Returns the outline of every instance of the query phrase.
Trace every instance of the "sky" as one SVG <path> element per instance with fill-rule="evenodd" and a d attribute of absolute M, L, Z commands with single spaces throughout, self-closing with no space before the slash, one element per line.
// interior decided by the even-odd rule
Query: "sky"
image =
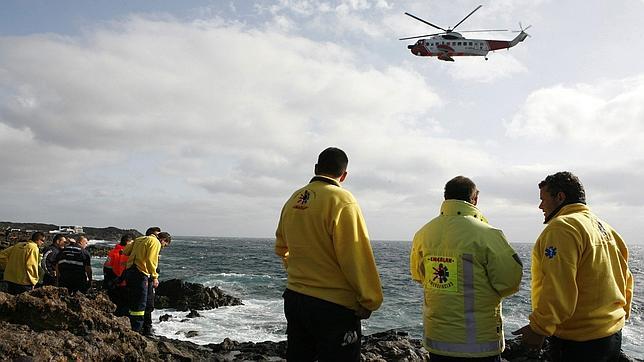
<path fill-rule="evenodd" d="M 282 205 L 293 191 L 309 182 L 318 153 L 330 145 L 344 149 L 349 157 L 348 177 L 343 184 L 359 200 L 372 240 L 410 240 L 416 231 L 439 212 L 445 183 L 457 174 L 472 178 L 480 190 L 478 208 L 511 242 L 534 242 L 543 227 L 537 184 L 549 174 L 566 170 L 577 174 L 585 186 L 589 207 L 621 233 L 628 244 L 644 243 L 640 229 L 644 216 L 644 76 L 641 17 L 644 0 L 592 1 L 517 0 L 393 1 L 386 0 L 168 1 L 0 1 L 0 221 L 144 229 L 155 225 L 175 235 L 250 237 L 273 238 Z M 401 37 L 435 33 L 435 29 L 404 15 L 406 11 L 444 28 L 453 26 L 478 5 L 484 5 L 457 29 L 518 29 L 530 25 L 530 37 L 515 47 L 480 57 L 459 57 L 454 63 L 412 55 Z M 516 33 L 470 33 L 471 38 L 510 40 Z"/>

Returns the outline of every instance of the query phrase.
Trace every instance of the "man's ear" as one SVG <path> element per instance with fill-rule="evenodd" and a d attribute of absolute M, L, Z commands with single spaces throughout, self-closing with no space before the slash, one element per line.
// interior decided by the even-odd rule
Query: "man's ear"
<path fill-rule="evenodd" d="M 346 170 L 345 172 L 342 172 L 344 173 L 340 176 L 339 181 L 342 182 L 346 179 L 347 175 L 347 174 Z"/>
<path fill-rule="evenodd" d="M 318 164 L 315 164 L 314 169 L 314 174 L 317 175 L 318 175 Z"/>
<path fill-rule="evenodd" d="M 560 191 L 561 192 L 558 192 L 556 196 L 556 200 L 561 203 L 562 203 L 566 200 L 566 196 L 565 193 Z"/>

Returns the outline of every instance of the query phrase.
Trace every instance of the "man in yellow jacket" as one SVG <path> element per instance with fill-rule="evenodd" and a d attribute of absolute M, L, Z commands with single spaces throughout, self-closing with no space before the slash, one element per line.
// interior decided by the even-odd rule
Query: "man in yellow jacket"
<path fill-rule="evenodd" d="M 36 232 L 32 234 L 31 240 L 20 242 L 0 252 L 0 265 L 4 270 L 4 279 L 8 285 L 8 293 L 16 295 L 29 290 L 32 290 L 39 280 L 39 276 L 40 248 L 45 240 L 45 236 L 43 232 Z"/>
<path fill-rule="evenodd" d="M 372 312 L 379 308 L 383 300 L 381 285 L 364 219 L 357 201 L 350 192 L 340 186 L 347 176 L 348 157 L 339 148 L 327 148 L 319 155 L 315 170 L 315 177 L 305 186 L 294 193 L 283 207 L 276 233 L 275 253 L 283 259 L 288 276 L 287 287 L 283 295 L 285 315 L 287 320 L 287 361 L 360 361 L 361 319 L 369 318 Z"/>
<path fill-rule="evenodd" d="M 551 353 L 555 361 L 616 361 L 621 349 L 621 330 L 630 313 L 633 289 L 633 278 L 628 266 L 628 250 L 620 235 L 604 221 L 592 213 L 586 204 L 584 187 L 576 176 L 569 172 L 559 172 L 548 176 L 539 185 L 541 202 L 539 207 L 543 212 L 546 226 L 534 245 L 532 256 L 532 312 L 529 317 L 530 323 L 514 333 L 521 335 L 523 342 L 531 348 L 540 348 L 546 336 L 552 336 Z"/>
<path fill-rule="evenodd" d="M 474 182 L 464 176 L 457 176 L 445 184 L 444 198 L 439 215 L 421 228 L 414 236 L 410 259 L 411 278 L 424 286 L 424 346 L 429 351 L 431 362 L 471 360 L 485 362 L 501 361 L 500 355 L 504 348 L 501 303 L 501 299 L 518 291 L 522 276 L 522 264 L 516 253 L 508 243 L 502 231 L 489 225 L 477 206 L 479 193 Z"/>
<path fill-rule="evenodd" d="M 125 247 L 122 254 L 129 256 L 126 267 L 125 277 L 129 302 L 129 316 L 131 324 L 133 330 L 146 335 L 151 334 L 151 314 L 153 310 L 154 297 L 154 288 L 158 288 L 158 271 L 159 254 L 160 250 L 171 243 L 171 235 L 166 232 L 154 232 L 148 235 L 137 238 Z M 147 319 L 149 325 L 145 324 Z"/>

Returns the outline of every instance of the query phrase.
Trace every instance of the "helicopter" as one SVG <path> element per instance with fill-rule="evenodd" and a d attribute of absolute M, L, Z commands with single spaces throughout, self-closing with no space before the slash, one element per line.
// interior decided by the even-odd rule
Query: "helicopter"
<path fill-rule="evenodd" d="M 467 39 L 459 33 L 476 32 L 501 32 L 508 31 L 507 29 L 485 30 L 476 30 L 456 32 L 453 30 L 457 27 L 475 12 L 483 6 L 479 5 L 459 22 L 451 28 L 444 29 L 407 12 L 405 14 L 417 20 L 442 31 L 443 32 L 416 36 L 400 38 L 399 40 L 405 40 L 431 37 L 427 39 L 419 39 L 415 44 L 407 45 L 413 55 L 420 56 L 434 56 L 443 61 L 454 61 L 453 56 L 484 56 L 486 61 L 488 59 L 487 55 L 489 51 L 493 51 L 501 49 L 508 49 L 525 40 L 530 35 L 525 32 L 531 25 L 525 28 L 519 23 L 520 29 L 519 33 L 513 40 L 501 40 Z"/>

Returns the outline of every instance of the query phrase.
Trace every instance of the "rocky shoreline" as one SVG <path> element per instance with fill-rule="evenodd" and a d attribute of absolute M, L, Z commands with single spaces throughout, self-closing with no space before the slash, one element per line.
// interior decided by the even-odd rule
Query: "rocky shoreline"
<path fill-rule="evenodd" d="M 79 293 L 70 295 L 65 288 L 45 287 L 15 296 L 0 291 L 0 355 L 4 360 L 23 361 L 66 361 L 70 360 L 115 361 L 285 361 L 286 342 L 237 342 L 227 338 L 223 342 L 203 345 L 161 337 L 145 337 L 131 331 L 127 317 L 116 317 L 112 314 L 115 307 L 103 291 L 94 290 L 86 295 Z M 363 337 L 361 361 L 428 361 L 429 357 L 420 340 L 411 338 L 407 332 L 400 330 L 391 330 Z M 217 293 L 214 289 L 173 279 L 168 285 L 171 292 L 165 294 L 166 301 L 178 301 L 178 306 L 208 309 L 228 303 L 242 303 L 239 299 Z M 530 354 L 515 340 L 506 340 L 507 346 L 502 358 L 508 361 L 550 361 L 547 351 L 541 355 Z M 186 298 L 179 298 L 180 294 L 196 302 L 189 306 L 183 304 Z M 642 361 L 625 356 L 619 361 Z M 200 317 L 195 309 L 191 309 L 192 317 Z M 174 308 L 171 303 L 164 307 Z"/>

